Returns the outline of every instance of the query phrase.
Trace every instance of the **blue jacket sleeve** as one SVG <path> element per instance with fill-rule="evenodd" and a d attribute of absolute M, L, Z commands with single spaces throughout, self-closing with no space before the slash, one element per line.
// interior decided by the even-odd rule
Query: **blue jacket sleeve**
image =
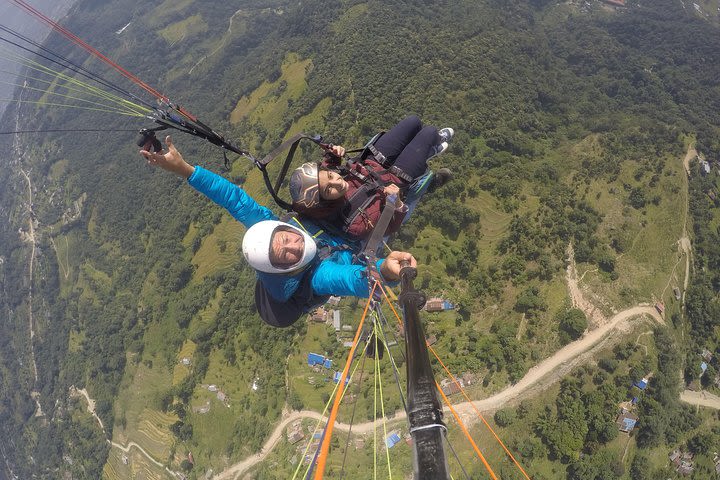
<path fill-rule="evenodd" d="M 330 260 L 325 260 L 317 267 L 311 280 L 311 284 L 314 292 L 318 295 L 351 296 L 363 298 L 367 298 L 369 294 L 366 267 L 362 265 L 352 265 L 337 263 Z M 376 266 L 379 272 L 384 259 L 377 261 Z"/>
<path fill-rule="evenodd" d="M 276 215 L 267 207 L 260 205 L 241 188 L 224 178 L 199 166 L 195 166 L 193 174 L 188 178 L 188 182 L 191 186 L 217 204 L 224 208 L 236 219 L 242 223 L 248 228 L 261 221 L 277 219 Z"/>

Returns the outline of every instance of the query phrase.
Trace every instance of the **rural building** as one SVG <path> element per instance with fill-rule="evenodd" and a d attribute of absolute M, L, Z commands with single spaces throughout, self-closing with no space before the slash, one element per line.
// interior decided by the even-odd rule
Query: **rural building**
<path fill-rule="evenodd" d="M 342 372 L 338 371 L 336 371 L 333 376 L 333 382 L 337 384 L 342 376 Z M 349 382 L 349 377 L 346 377 L 345 380 L 345 385 L 347 386 Z"/>
<path fill-rule="evenodd" d="M 644 391 L 645 390 L 647 386 L 649 381 L 647 378 L 644 378 L 639 381 L 633 383 L 633 387 L 634 386 Z"/>
<path fill-rule="evenodd" d="M 674 287 L 673 290 L 674 295 L 676 299 L 676 300 L 680 300 L 681 296 L 681 293 L 679 288 L 678 287 Z"/>
<path fill-rule="evenodd" d="M 658 302 L 654 305 L 659 314 L 660 312 L 660 315 L 664 315 L 665 307 L 663 302 Z"/>
<path fill-rule="evenodd" d="M 391 448 L 401 441 L 401 439 L 398 433 L 393 432 L 387 437 L 385 441 L 387 448 Z"/>
<path fill-rule="evenodd" d="M 453 395 L 454 394 L 459 393 L 464 385 L 462 380 L 453 381 L 453 379 L 447 378 L 440 382 L 442 392 L 447 396 Z"/>
<path fill-rule="evenodd" d="M 624 409 L 617 417 L 616 422 L 620 431 L 626 433 L 630 433 L 634 428 L 638 420 L 638 416 Z"/>
<path fill-rule="evenodd" d="M 321 366 L 325 360 L 325 356 L 314 353 L 309 353 L 308 356 L 308 365 L 310 366 L 314 366 L 320 364 Z"/>
<path fill-rule="evenodd" d="M 288 433 L 287 437 L 290 444 L 294 444 L 302 440 L 305 436 L 301 429 L 298 428 L 293 430 L 289 432 Z"/>
<path fill-rule="evenodd" d="M 341 330 L 341 314 L 339 310 L 334 310 L 332 311 L 333 321 L 333 325 L 336 332 Z"/>
<path fill-rule="evenodd" d="M 693 470 L 693 456 L 691 453 L 687 452 L 684 453 L 677 449 L 669 454 L 669 459 L 672 464 L 677 472 L 682 475 L 690 475 Z"/>
<path fill-rule="evenodd" d="M 334 296 L 330 296 L 327 302 L 326 303 L 332 306 L 338 306 L 341 300 L 341 297 Z"/>
<path fill-rule="evenodd" d="M 427 300 L 424 309 L 429 312 L 434 312 L 454 309 L 455 307 L 452 303 L 447 300 L 438 297 L 434 297 Z"/>
<path fill-rule="evenodd" d="M 711 172 L 711 168 L 710 163 L 704 160 L 700 160 L 701 173 L 702 175 L 706 175 L 710 173 Z"/>
<path fill-rule="evenodd" d="M 325 323 L 326 322 L 328 317 L 328 313 L 323 307 L 319 307 L 312 313 L 310 317 L 313 322 L 321 323 Z"/>
<path fill-rule="evenodd" d="M 618 6 L 622 7 L 626 6 L 626 4 L 625 0 L 603 0 L 605 4 L 606 3 L 614 6 Z"/>

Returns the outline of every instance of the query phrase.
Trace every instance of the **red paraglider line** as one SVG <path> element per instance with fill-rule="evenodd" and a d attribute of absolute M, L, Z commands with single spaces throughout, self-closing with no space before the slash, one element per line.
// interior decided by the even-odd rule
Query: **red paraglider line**
<path fill-rule="evenodd" d="M 81 47 L 88 52 L 97 57 L 120 72 L 124 76 L 132 81 L 148 92 L 162 101 L 168 103 L 169 99 L 164 95 L 141 80 L 136 76 L 119 65 L 88 44 L 80 38 L 45 15 L 33 7 L 23 0 L 12 0 L 13 3 L 27 12 L 33 15 Z M 184 115 L 188 112 L 181 111 Z"/>

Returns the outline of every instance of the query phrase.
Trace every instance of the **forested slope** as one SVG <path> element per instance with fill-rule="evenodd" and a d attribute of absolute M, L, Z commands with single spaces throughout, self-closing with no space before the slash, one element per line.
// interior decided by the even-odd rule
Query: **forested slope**
<path fill-rule="evenodd" d="M 601 367 L 589 367 L 563 383 L 548 408 L 529 404 L 499 421 L 534 478 L 603 478 L 600 472 L 615 471 L 618 478 L 665 467 L 665 451 L 696 434 L 716 435 L 677 400 L 680 371 L 702 347 L 717 351 L 717 205 L 703 196 L 709 189 L 695 169 L 689 197 L 681 160 L 690 142 L 709 160 L 720 161 L 720 47 L 717 27 L 678 1 L 630 2 L 618 10 L 597 2 L 501 1 L 326 1 L 169 2 L 88 0 L 79 2 L 67 20 L 67 27 L 244 147 L 261 156 L 298 129 L 323 133 L 327 140 L 353 147 L 412 112 L 439 126 L 452 126 L 458 132 L 449 151 L 432 163 L 452 167 L 458 179 L 424 200 L 393 244 L 412 251 L 420 261 L 419 282 L 428 293 L 447 297 L 460 306 L 457 312 L 433 316 L 428 327 L 453 372 L 473 372 L 483 379 L 472 393 L 479 399 L 522 377 L 530 367 L 583 333 L 589 319 L 571 313 L 563 272 L 568 244 L 605 314 L 645 302 L 666 301 L 668 320 L 644 357 L 631 345 L 618 347 Z M 2 138 L 0 233 L 2 333 L 0 337 L 0 444 L 13 472 L 21 478 L 56 478 L 66 471 L 80 478 L 125 478 L 131 472 L 107 441 L 141 443 L 152 456 L 173 470 L 188 469 L 187 452 L 192 450 L 198 479 L 258 450 L 286 404 L 321 410 L 324 391 L 287 385 L 286 371 L 313 347 L 340 361 L 346 352 L 327 334 L 302 322 L 288 330 L 274 330 L 260 323 L 252 303 L 253 274 L 237 254 L 242 228 L 179 181 L 142 164 L 130 130 L 104 133 L 52 133 Z M 103 114 L 48 108 L 12 107 L 2 121 L 28 129 L 79 128 L 136 129 L 149 124 Z M 626 456 L 620 449 L 613 423 L 616 404 L 627 396 L 628 383 L 652 371 L 656 374 L 643 409 L 648 418 Z M 675 272 L 676 242 L 683 234 L 682 214 L 689 201 L 697 246 L 694 284 L 688 292 L 688 324 L 666 285 Z M 222 173 L 222 153 L 198 140 L 175 134 L 174 139 L 186 158 Z M 259 176 L 243 158 L 224 174 L 267 202 Z M 204 416 L 197 409 L 212 401 L 208 384 L 223 384 L 232 401 Z M 83 399 L 69 394 L 71 384 L 89 391 L 105 430 L 86 412 Z M 79 61 L 87 58 L 53 35 L 48 44 Z M 286 472 L 263 465 L 257 478 L 285 478 Z M 33 273 L 30 269 L 29 221 L 35 229 Z M 28 318 L 36 329 L 31 349 Z M 357 310 L 349 302 L 342 309 L 348 316 Z M 38 416 L 32 392 L 43 409 Z M 191 369 L 179 362 L 191 356 Z"/>

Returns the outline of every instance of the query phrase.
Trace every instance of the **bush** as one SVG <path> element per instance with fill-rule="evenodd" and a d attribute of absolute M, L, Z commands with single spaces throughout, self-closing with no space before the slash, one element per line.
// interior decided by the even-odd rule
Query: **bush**
<path fill-rule="evenodd" d="M 497 425 L 501 427 L 506 427 L 510 425 L 515 421 L 516 417 L 516 412 L 512 409 L 503 409 L 496 411 L 494 418 Z"/>

